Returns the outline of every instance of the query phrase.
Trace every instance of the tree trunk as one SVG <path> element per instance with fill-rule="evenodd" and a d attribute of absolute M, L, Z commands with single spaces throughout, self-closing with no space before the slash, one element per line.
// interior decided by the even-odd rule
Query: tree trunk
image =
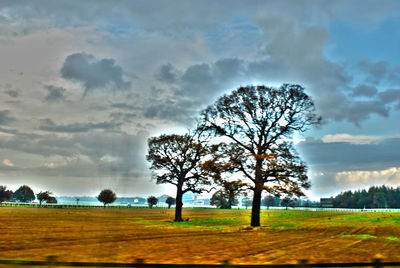
<path fill-rule="evenodd" d="M 182 208 L 183 204 L 182 199 L 183 192 L 182 189 L 183 185 L 182 184 L 178 184 L 177 187 L 176 201 L 175 212 L 175 217 L 174 221 L 176 222 L 180 222 L 183 221 L 182 216 Z"/>
<path fill-rule="evenodd" d="M 231 199 L 229 198 L 228 202 L 228 206 L 227 209 L 231 209 L 232 207 L 232 203 L 233 203 Z"/>
<path fill-rule="evenodd" d="M 261 200 L 261 196 L 263 188 L 263 184 L 261 171 L 262 167 L 262 159 L 258 159 L 256 160 L 255 175 L 255 184 L 253 200 L 252 205 L 251 226 L 255 227 L 260 226 L 260 214 Z"/>
<path fill-rule="evenodd" d="M 260 212 L 261 200 L 262 186 L 263 185 L 259 184 L 257 186 L 256 184 L 254 191 L 254 195 L 252 205 L 251 224 L 251 226 L 255 227 L 260 226 Z"/>

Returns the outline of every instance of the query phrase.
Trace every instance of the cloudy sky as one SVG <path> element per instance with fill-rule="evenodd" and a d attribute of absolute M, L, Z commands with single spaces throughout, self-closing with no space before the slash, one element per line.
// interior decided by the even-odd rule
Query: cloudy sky
<path fill-rule="evenodd" d="M 36 190 L 49 190 L 58 195 L 96 195 L 103 188 L 112 188 L 121 196 L 174 194 L 173 188 L 155 184 L 151 179 L 145 157 L 148 137 L 162 133 L 170 133 L 191 127 L 198 112 L 224 94 L 241 85 L 262 84 L 275 86 L 285 82 L 302 84 L 314 100 L 319 113 L 324 118 L 324 125 L 296 136 L 298 150 L 309 165 L 313 188 L 307 193 L 311 199 L 334 195 L 344 190 L 364 188 L 373 185 L 400 185 L 400 1 L 388 1 L 228 1 L 92 1 L 26 1 L 0 0 L 0 183 L 14 190 L 24 183 Z"/>

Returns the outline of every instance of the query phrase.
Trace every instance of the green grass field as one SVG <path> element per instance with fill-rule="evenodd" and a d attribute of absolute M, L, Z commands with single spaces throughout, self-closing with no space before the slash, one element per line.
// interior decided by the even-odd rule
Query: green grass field
<path fill-rule="evenodd" d="M 0 207 L 0 259 L 44 260 L 49 257 L 62 261 L 119 262 L 133 262 L 139 258 L 149 263 L 220 263 L 228 259 L 233 264 L 250 263 L 295 263 L 301 259 L 307 259 L 311 262 L 345 262 L 370 261 L 378 255 L 386 261 L 400 261 L 400 213 L 382 212 L 283 211 L 261 210 L 261 227 L 249 228 L 250 210 L 186 209 L 182 212 L 186 221 L 178 223 L 172 222 L 174 209 L 148 208 L 119 209 L 85 208 L 73 209 Z"/>

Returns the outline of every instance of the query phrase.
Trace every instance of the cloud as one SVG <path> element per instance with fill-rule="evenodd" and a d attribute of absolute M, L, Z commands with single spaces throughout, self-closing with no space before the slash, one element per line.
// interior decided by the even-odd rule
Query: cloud
<path fill-rule="evenodd" d="M 366 171 L 362 170 L 352 171 L 345 171 L 337 173 L 335 177 L 336 182 L 345 186 L 354 188 L 358 187 L 359 188 L 366 188 L 367 186 L 378 185 L 384 185 L 396 187 L 400 184 L 400 167 L 394 167 L 382 170 Z"/>
<path fill-rule="evenodd" d="M 4 91 L 4 93 L 13 98 L 16 98 L 20 96 L 20 94 L 18 90 L 10 90 L 12 89 Z"/>
<path fill-rule="evenodd" d="M 125 103 L 121 103 L 123 102 L 119 103 L 114 103 L 110 106 L 113 108 L 117 108 L 125 110 L 132 110 L 139 109 L 139 107 L 137 106 Z"/>
<path fill-rule="evenodd" d="M 109 114 L 110 118 L 112 118 L 113 121 L 121 121 L 127 123 L 133 123 L 133 119 L 136 119 L 138 117 L 136 113 L 129 113 L 117 112 L 113 112 Z"/>
<path fill-rule="evenodd" d="M 8 159 L 4 159 L 1 163 L 5 166 L 10 167 L 14 167 L 15 165 Z"/>
<path fill-rule="evenodd" d="M 42 120 L 42 125 L 38 128 L 41 130 L 51 132 L 77 133 L 78 132 L 87 132 L 91 130 L 112 130 L 119 126 L 113 122 L 88 123 L 76 123 L 64 125 L 56 125 L 53 121 L 49 119 L 44 119 L 46 120 Z"/>
<path fill-rule="evenodd" d="M 391 84 L 396 84 L 400 82 L 400 66 L 391 64 L 391 63 L 384 61 L 373 61 L 369 59 L 365 59 L 360 62 L 359 65 L 360 70 L 364 72 L 368 75 L 366 81 L 374 84 L 378 84 L 384 81 L 388 82 Z"/>
<path fill-rule="evenodd" d="M 379 98 L 385 103 L 400 102 L 400 89 L 389 89 L 387 90 L 379 93 Z"/>
<path fill-rule="evenodd" d="M 49 102 L 57 102 L 65 100 L 65 93 L 66 89 L 62 87 L 58 87 L 51 85 L 45 87 L 48 91 L 48 94 L 46 95 L 45 100 Z"/>
<path fill-rule="evenodd" d="M 363 140 L 356 136 L 348 136 L 342 134 L 338 136 L 325 136 L 325 140 L 329 137 L 328 142 L 324 142 L 323 140 L 309 139 L 296 145 L 300 153 L 313 169 L 322 170 L 326 172 L 335 172 L 359 170 L 377 170 L 390 168 L 398 165 L 398 159 L 400 159 L 400 138 L 390 138 L 382 139 L 367 143 L 368 138 L 371 141 L 371 136 Z M 343 140 L 339 141 L 340 136 Z M 360 140 L 364 141 L 361 144 Z M 344 138 L 348 140 L 343 141 Z M 334 142 L 336 138 L 338 141 Z"/>
<path fill-rule="evenodd" d="M 115 59 L 102 59 L 98 60 L 92 55 L 85 53 L 76 53 L 68 56 L 67 57 L 61 69 L 61 74 L 63 78 L 68 79 L 75 80 L 83 83 L 85 90 L 82 96 L 86 96 L 91 90 L 104 88 L 110 86 L 116 90 L 124 90 L 130 87 L 130 82 L 124 81 L 123 76 L 123 71 L 121 67 L 115 64 Z"/>
<path fill-rule="evenodd" d="M 16 118 L 9 116 L 10 112 L 9 110 L 2 110 L 4 111 L 0 111 L 0 125 L 7 125 L 12 122 L 16 120 Z"/>
<path fill-rule="evenodd" d="M 176 82 L 178 78 L 178 73 L 177 75 L 176 71 L 172 65 L 173 64 L 165 64 L 160 67 L 158 72 L 155 76 L 157 80 L 167 83 L 172 84 Z"/>
<path fill-rule="evenodd" d="M 346 133 L 343 133 L 339 134 L 331 134 L 325 135 L 321 140 L 325 143 L 339 143 L 344 142 L 342 143 L 361 144 L 370 144 L 378 141 L 382 138 L 378 136 L 358 135 L 351 135 Z"/>
<path fill-rule="evenodd" d="M 376 87 L 374 87 L 366 85 L 360 85 L 354 88 L 353 89 L 353 93 L 352 95 L 357 97 L 359 96 L 372 97 L 376 95 L 377 91 Z"/>

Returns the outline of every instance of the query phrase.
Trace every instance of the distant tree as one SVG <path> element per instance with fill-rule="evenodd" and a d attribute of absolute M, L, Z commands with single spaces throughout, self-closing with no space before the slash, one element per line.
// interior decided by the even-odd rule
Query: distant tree
<path fill-rule="evenodd" d="M 266 205 L 268 210 L 270 206 L 274 206 L 275 204 L 275 198 L 273 196 L 269 195 L 265 197 L 262 201 L 262 202 L 265 207 Z"/>
<path fill-rule="evenodd" d="M 177 191 L 176 196 L 175 217 L 174 221 L 178 222 L 182 221 L 182 209 L 183 205 L 182 198 L 183 194 L 187 192 L 200 193 L 207 190 L 201 186 L 212 184 L 202 168 L 202 163 L 209 152 L 205 140 L 201 132 L 195 130 L 194 133 L 190 133 L 182 135 L 161 135 L 157 137 L 153 137 L 148 140 L 148 150 L 147 159 L 151 164 L 150 169 L 153 171 L 152 178 L 155 179 L 157 184 L 161 184 L 168 183 L 176 186 Z"/>
<path fill-rule="evenodd" d="M 151 196 L 147 198 L 147 202 L 150 208 L 151 208 L 155 205 L 157 205 L 158 201 L 158 200 L 155 196 Z"/>
<path fill-rule="evenodd" d="M 48 201 L 54 199 L 52 198 L 56 199 L 50 195 L 53 194 L 49 191 L 45 191 L 45 192 L 40 191 L 37 195 L 37 199 L 39 200 L 40 206 L 44 200 L 45 201 L 48 203 Z"/>
<path fill-rule="evenodd" d="M 210 204 L 222 209 L 226 209 L 230 208 L 229 205 L 229 203 L 226 194 L 222 191 L 224 190 L 217 190 L 212 196 L 210 200 Z"/>
<path fill-rule="evenodd" d="M 247 208 L 252 206 L 252 201 L 250 197 L 249 198 L 249 193 L 247 192 L 244 193 L 244 199 L 243 197 L 242 202 L 246 209 L 249 209 Z"/>
<path fill-rule="evenodd" d="M 30 202 L 36 199 L 33 191 L 29 186 L 25 185 L 23 185 L 14 192 L 12 196 L 12 200 L 18 201 L 21 202 Z"/>
<path fill-rule="evenodd" d="M 281 206 L 284 206 L 286 209 L 287 210 L 289 206 L 292 207 L 294 207 L 295 203 L 295 201 L 288 196 L 285 197 L 285 198 L 281 200 Z"/>
<path fill-rule="evenodd" d="M 7 190 L 7 187 L 5 186 L 0 185 L 0 203 L 5 201 L 9 201 L 11 198 L 13 194 L 14 193 L 10 190 Z"/>
<path fill-rule="evenodd" d="M 201 129 L 217 136 L 226 137 L 231 143 L 227 146 L 232 155 L 226 154 L 232 166 L 228 168 L 239 172 L 252 183 L 253 198 L 251 220 L 251 226 L 260 226 L 260 215 L 261 195 L 264 190 L 274 195 L 285 194 L 300 196 L 304 195 L 302 189 L 308 189 L 310 185 L 305 164 L 298 157 L 293 147 L 287 140 L 297 131 L 305 131 L 308 126 L 319 123 L 320 118 L 316 116 L 313 102 L 300 85 L 283 84 L 280 88 L 275 88 L 262 86 L 252 87 L 254 86 L 241 87 L 230 94 L 220 97 L 217 101 L 202 112 L 202 122 Z"/>
<path fill-rule="evenodd" d="M 48 196 L 50 197 L 46 200 L 47 203 L 52 204 L 57 204 L 58 202 L 56 198 L 52 196 Z"/>
<path fill-rule="evenodd" d="M 168 196 L 166 200 L 167 205 L 168 203 L 168 208 L 169 208 L 173 205 L 175 205 L 176 201 L 176 199 L 170 196 Z"/>
<path fill-rule="evenodd" d="M 97 199 L 104 204 L 104 209 L 108 203 L 109 204 L 113 203 L 116 199 L 117 198 L 115 193 L 111 190 L 109 189 L 105 189 L 100 192 L 99 196 L 97 196 Z"/>
<path fill-rule="evenodd" d="M 215 192 L 211 199 L 211 204 L 223 209 L 231 209 L 232 207 L 233 206 L 238 204 L 238 200 L 237 199 L 238 195 L 242 193 L 247 185 L 239 180 L 231 181 L 220 179 L 215 181 L 221 188 L 219 191 Z"/>
<path fill-rule="evenodd" d="M 78 198 L 77 196 L 75 199 L 77 206 L 80 200 L 79 196 Z"/>

